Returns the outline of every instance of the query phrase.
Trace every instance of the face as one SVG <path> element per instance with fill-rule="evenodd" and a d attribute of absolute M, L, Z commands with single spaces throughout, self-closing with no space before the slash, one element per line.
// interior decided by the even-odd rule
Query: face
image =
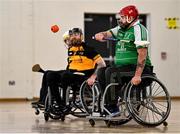
<path fill-rule="evenodd" d="M 82 36 L 80 33 L 72 33 L 70 36 L 70 41 L 72 46 L 77 46 L 81 45 L 82 41 L 81 35 Z"/>
<path fill-rule="evenodd" d="M 128 16 L 117 14 L 116 17 L 118 25 L 122 28 L 127 28 L 129 26 L 130 22 L 130 21 L 128 17 Z"/>

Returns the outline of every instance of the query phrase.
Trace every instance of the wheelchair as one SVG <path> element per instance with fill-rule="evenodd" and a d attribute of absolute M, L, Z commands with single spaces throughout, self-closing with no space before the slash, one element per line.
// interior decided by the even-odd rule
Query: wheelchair
<path fill-rule="evenodd" d="M 80 85 L 82 84 L 78 83 L 74 83 L 67 87 L 66 92 L 66 106 L 57 106 L 55 103 L 54 99 L 51 94 L 50 88 L 48 86 L 48 92 L 46 96 L 45 103 L 44 107 L 42 107 L 36 104 L 31 107 L 35 109 L 35 114 L 37 115 L 41 114 L 40 113 L 41 110 L 43 112 L 45 121 L 48 121 L 49 119 L 50 118 L 55 120 L 59 120 L 60 118 L 63 122 L 65 120 L 65 116 L 69 114 L 70 114 L 74 115 L 72 116 L 81 117 L 79 118 L 88 116 L 87 115 L 86 111 L 82 108 L 82 106 L 79 95 Z M 43 73 L 46 72 L 41 68 L 39 64 L 35 64 L 32 68 L 33 73 L 34 72 L 38 72 Z M 63 89 L 62 89 L 59 84 L 59 96 L 62 97 Z"/>
<path fill-rule="evenodd" d="M 64 121 L 66 115 L 70 114 L 74 116 L 82 118 L 82 117 L 86 117 L 87 115 L 86 111 L 83 108 L 80 99 L 79 94 L 80 84 L 75 86 L 73 84 L 69 86 L 68 85 L 66 92 L 66 97 L 65 104 L 67 105 L 59 105 L 55 104 L 56 102 L 55 103 L 54 99 L 51 94 L 50 88 L 48 86 L 48 93 L 46 97 L 44 113 L 44 117 L 45 121 L 48 121 L 49 119 L 49 117 L 56 120 L 61 119 L 61 121 Z M 59 94 L 62 98 L 63 90 L 59 85 Z M 76 87 L 75 89 L 72 87 Z"/>
<path fill-rule="evenodd" d="M 125 73 L 120 75 L 122 80 L 127 79 L 121 83 L 116 76 L 112 78 L 114 82 L 108 84 L 103 92 L 100 87 L 100 86 L 97 80 L 91 88 L 85 82 L 81 85 L 80 92 L 80 97 L 83 107 L 88 115 L 86 118 L 89 119 L 89 122 L 92 127 L 95 125 L 95 120 L 103 120 L 108 128 L 112 125 L 120 125 L 124 124 L 128 122 L 132 119 L 141 125 L 149 127 L 155 127 L 162 124 L 165 126 L 169 125 L 166 121 L 170 113 L 171 107 L 171 103 L 170 96 L 167 89 L 162 82 L 158 79 L 154 73 L 150 75 L 150 74 L 142 74 L 142 80 L 140 84 L 136 86 L 131 83 L 132 74 Z M 108 95 L 110 92 L 114 92 L 116 95 L 117 102 L 116 104 L 119 109 L 119 114 L 115 116 L 111 112 L 106 106 L 108 105 L 106 100 Z"/>

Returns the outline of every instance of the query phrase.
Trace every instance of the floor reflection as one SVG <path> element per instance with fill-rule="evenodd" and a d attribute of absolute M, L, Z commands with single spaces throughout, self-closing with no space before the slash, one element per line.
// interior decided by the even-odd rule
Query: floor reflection
<path fill-rule="evenodd" d="M 109 129 L 104 122 L 105 121 L 99 120 L 94 123 L 96 123 L 94 127 L 92 127 L 89 123 L 88 119 L 75 117 L 71 115 L 66 116 L 64 123 L 60 120 L 54 120 L 50 119 L 46 122 L 44 119 L 43 113 L 38 114 L 40 115 L 35 115 L 34 111 L 35 110 L 30 107 L 30 102 L 14 103 L 0 103 L 0 133 L 9 133 L 13 132 L 20 133 L 31 133 L 29 132 L 38 133 L 105 133 L 103 132 L 110 133 L 135 133 L 133 132 L 140 133 L 172 133 L 176 132 L 179 133 L 180 131 L 180 120 L 178 114 L 179 116 L 180 108 L 180 101 L 173 103 L 172 108 L 171 115 L 168 119 L 169 126 L 165 127 L 162 125 L 159 126 L 154 128 L 149 127 L 145 127 L 136 123 L 136 122 L 132 120 L 126 124 L 118 126 L 115 126 L 111 125 Z"/>

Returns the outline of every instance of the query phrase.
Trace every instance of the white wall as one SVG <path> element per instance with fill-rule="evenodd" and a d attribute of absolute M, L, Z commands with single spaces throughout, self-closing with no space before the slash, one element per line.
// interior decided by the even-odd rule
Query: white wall
<path fill-rule="evenodd" d="M 168 88 L 171 95 L 176 96 L 180 96 L 179 87 L 180 79 L 179 81 L 180 53 L 180 38 L 179 40 L 180 33 L 179 29 L 173 30 L 166 29 L 166 24 L 165 17 L 180 17 L 180 9 L 179 11 L 180 4 L 179 0 L 105 0 L 75 0 L 77 1 L 69 0 L 0 0 L 0 29 L 1 27 L 0 34 L 0 58 L 1 62 L 0 71 L 0 98 L 15 97 L 29 97 L 38 96 L 42 74 L 31 73 L 31 66 L 36 63 L 41 64 L 43 68 L 56 70 L 65 68 L 66 64 L 66 50 L 62 41 L 62 34 L 71 27 L 80 27 L 84 28 L 84 12 L 93 13 L 116 13 L 122 7 L 129 4 L 136 4 L 139 9 L 140 13 L 150 14 L 150 24 L 151 50 L 151 55 L 152 61 L 155 67 L 155 71 L 160 79 Z M 54 24 L 58 24 L 61 30 L 57 33 L 52 33 L 49 28 Z M 161 51 L 167 52 L 167 60 L 161 60 Z M 7 85 L 9 80 L 15 80 L 16 84 L 12 86 Z"/>
<path fill-rule="evenodd" d="M 1 39 L 0 49 L 1 57 L 1 73 L 0 71 L 1 81 L 0 98 L 24 98 L 32 95 L 31 88 L 32 90 L 32 75 L 30 66 L 32 65 L 32 59 L 33 53 L 32 49 L 33 49 L 32 29 L 33 25 L 32 16 L 32 11 L 31 0 L 26 0 L 26 2 L 22 1 L 5 0 L 1 0 L 0 3 L 0 18 L 1 23 L 0 27 Z M 14 81 L 16 85 L 9 85 L 9 81 Z"/>

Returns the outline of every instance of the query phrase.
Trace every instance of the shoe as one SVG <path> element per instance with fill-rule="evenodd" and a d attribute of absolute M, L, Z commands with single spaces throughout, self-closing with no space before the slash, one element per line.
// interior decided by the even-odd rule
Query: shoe
<path fill-rule="evenodd" d="M 111 112 L 113 117 L 121 115 L 120 114 L 120 112 L 119 107 L 115 107 L 111 110 L 113 111 Z"/>
<path fill-rule="evenodd" d="M 38 101 L 34 102 L 32 102 L 31 105 L 39 105 L 37 104 L 41 102 Z"/>
<path fill-rule="evenodd" d="M 36 102 L 32 102 L 31 105 L 33 106 L 37 106 L 39 108 L 44 108 L 45 107 L 43 102 L 38 101 Z"/>
<path fill-rule="evenodd" d="M 39 108 L 45 108 L 45 107 L 44 103 L 40 102 L 38 105 Z"/>
<path fill-rule="evenodd" d="M 109 105 L 104 107 L 110 112 L 112 117 L 119 116 L 120 115 L 120 111 L 118 106 L 114 105 Z"/>
<path fill-rule="evenodd" d="M 34 66 L 33 64 L 32 71 L 35 72 L 39 72 L 39 71 L 41 68 L 39 64 L 35 64 Z"/>
<path fill-rule="evenodd" d="M 60 105 L 56 102 L 58 101 L 53 100 L 52 103 L 52 107 L 56 109 L 59 109 L 60 107 Z"/>
<path fill-rule="evenodd" d="M 41 68 L 39 64 L 35 64 L 34 66 L 33 64 L 32 71 L 34 72 L 38 72 L 45 73 L 45 71 Z"/>
<path fill-rule="evenodd" d="M 55 101 L 54 100 L 52 106 L 55 112 L 56 111 L 62 113 L 60 112 L 67 113 L 71 110 L 71 107 L 68 105 L 63 104 L 65 105 L 61 104 L 59 104 Z"/>

